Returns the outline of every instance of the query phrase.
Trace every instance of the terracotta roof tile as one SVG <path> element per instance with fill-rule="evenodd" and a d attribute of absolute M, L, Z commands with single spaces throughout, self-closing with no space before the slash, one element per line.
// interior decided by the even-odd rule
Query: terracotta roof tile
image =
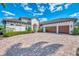
<path fill-rule="evenodd" d="M 56 19 L 49 21 L 40 23 L 43 25 L 46 24 L 56 23 L 61 22 L 72 21 L 76 21 L 78 19 L 76 18 L 58 18 L 60 19 Z"/>

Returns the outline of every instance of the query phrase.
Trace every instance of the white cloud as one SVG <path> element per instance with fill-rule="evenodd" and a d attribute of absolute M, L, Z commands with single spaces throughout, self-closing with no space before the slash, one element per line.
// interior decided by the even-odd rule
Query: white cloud
<path fill-rule="evenodd" d="M 33 9 L 29 7 L 28 4 L 29 3 L 24 3 L 26 4 L 21 4 L 21 5 L 24 9 L 25 10 L 31 10 Z"/>
<path fill-rule="evenodd" d="M 45 7 L 43 6 L 42 5 L 39 9 L 38 7 L 39 11 L 44 12 L 45 11 Z"/>
<path fill-rule="evenodd" d="M 65 9 L 69 9 L 67 8 L 73 3 L 68 3 L 64 5 Z"/>
<path fill-rule="evenodd" d="M 74 17 L 79 16 L 79 12 L 78 12 L 71 14 L 70 17 Z"/>
<path fill-rule="evenodd" d="M 15 14 L 8 11 L 2 10 L 2 11 L 4 14 L 4 16 L 9 16 L 7 15 L 15 16 Z"/>
<path fill-rule="evenodd" d="M 60 6 L 56 7 L 53 11 L 50 12 L 62 11 L 63 10 L 62 6 Z"/>
<path fill-rule="evenodd" d="M 39 18 L 40 22 L 42 22 L 47 21 L 47 18 Z"/>
<path fill-rule="evenodd" d="M 38 9 L 40 12 L 44 12 L 46 9 L 47 8 L 43 5 L 40 4 L 42 3 L 38 3 L 36 4 Z"/>
<path fill-rule="evenodd" d="M 51 6 L 54 7 L 58 5 L 61 5 L 65 3 L 49 3 L 50 8 Z"/>
<path fill-rule="evenodd" d="M 68 7 L 73 3 L 65 3 L 67 4 L 61 3 L 49 3 L 49 9 L 51 12 L 62 11 L 63 9 L 68 9 Z M 63 7 L 64 5 L 64 8 Z"/>
<path fill-rule="evenodd" d="M 63 10 L 62 5 L 64 3 L 49 3 L 49 10 L 52 12 L 60 11 Z"/>
<path fill-rule="evenodd" d="M 63 10 L 62 6 L 60 6 L 56 8 L 57 9 L 53 11 L 59 11 Z"/>
<path fill-rule="evenodd" d="M 32 10 L 32 8 L 30 8 L 27 6 L 25 6 L 24 9 L 27 10 Z"/>
<path fill-rule="evenodd" d="M 53 3 L 49 3 L 49 10 L 52 11 L 55 9 L 55 5 Z"/>
<path fill-rule="evenodd" d="M 42 15 L 44 14 L 42 13 L 33 13 L 33 16 Z"/>

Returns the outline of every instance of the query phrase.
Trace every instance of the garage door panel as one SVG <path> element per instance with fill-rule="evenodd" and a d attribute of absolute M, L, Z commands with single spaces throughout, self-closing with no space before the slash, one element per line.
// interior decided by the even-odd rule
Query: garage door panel
<path fill-rule="evenodd" d="M 46 27 L 46 32 L 51 32 L 55 33 L 56 31 L 56 27 Z"/>
<path fill-rule="evenodd" d="M 69 34 L 69 26 L 59 26 L 59 33 L 64 33 Z"/>

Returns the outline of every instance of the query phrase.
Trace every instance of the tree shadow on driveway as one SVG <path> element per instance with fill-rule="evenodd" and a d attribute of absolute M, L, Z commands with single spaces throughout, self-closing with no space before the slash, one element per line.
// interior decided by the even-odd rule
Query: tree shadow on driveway
<path fill-rule="evenodd" d="M 4 56 L 46 56 L 56 52 L 59 49 L 59 47 L 62 47 L 63 45 L 62 44 L 48 44 L 48 45 L 45 45 L 45 44 L 47 44 L 48 42 L 37 42 L 37 43 L 31 45 L 30 47 L 22 48 L 20 47 L 21 46 L 21 43 L 15 44 L 13 46 L 11 46 L 11 48 L 8 49 L 4 55 Z M 45 45 L 45 46 L 44 45 Z"/>

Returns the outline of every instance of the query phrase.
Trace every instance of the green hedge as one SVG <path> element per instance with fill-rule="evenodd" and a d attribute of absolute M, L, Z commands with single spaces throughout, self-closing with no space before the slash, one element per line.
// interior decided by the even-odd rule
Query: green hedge
<path fill-rule="evenodd" d="M 73 34 L 75 35 L 79 35 L 79 27 L 75 28 L 74 27 Z"/>
<path fill-rule="evenodd" d="M 14 32 L 7 32 L 3 34 L 4 37 L 8 37 L 18 35 L 23 34 L 32 33 L 32 31 L 16 31 Z"/>

